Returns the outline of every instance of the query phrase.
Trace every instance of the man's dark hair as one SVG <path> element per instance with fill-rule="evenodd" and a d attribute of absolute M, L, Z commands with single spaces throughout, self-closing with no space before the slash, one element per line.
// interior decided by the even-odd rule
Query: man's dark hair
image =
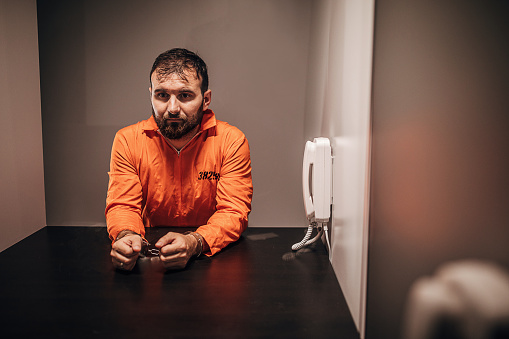
<path fill-rule="evenodd" d="M 172 74 L 176 74 L 182 79 L 187 80 L 185 72 L 188 71 L 192 71 L 196 72 L 196 76 L 201 80 L 201 90 L 202 94 L 208 90 L 209 81 L 208 76 L 207 67 L 204 61 L 196 54 L 186 49 L 180 48 L 175 48 L 160 54 L 155 60 L 149 75 L 151 80 L 152 73 L 156 70 L 158 78 L 163 78 Z"/>

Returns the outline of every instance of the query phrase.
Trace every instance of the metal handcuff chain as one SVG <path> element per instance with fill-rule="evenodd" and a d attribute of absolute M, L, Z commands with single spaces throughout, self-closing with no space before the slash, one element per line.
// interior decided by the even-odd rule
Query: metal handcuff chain
<path fill-rule="evenodd" d="M 140 252 L 140 256 L 143 257 L 155 257 L 160 255 L 160 250 L 156 248 L 146 240 L 144 239 L 142 239 L 142 249 Z"/>

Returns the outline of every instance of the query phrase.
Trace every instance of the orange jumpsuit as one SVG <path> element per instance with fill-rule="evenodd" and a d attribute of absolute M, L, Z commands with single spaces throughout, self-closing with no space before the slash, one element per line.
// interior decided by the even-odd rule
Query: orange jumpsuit
<path fill-rule="evenodd" d="M 248 215 L 251 209 L 252 187 L 250 154 L 247 140 L 241 131 L 225 122 L 216 120 L 214 114 L 210 109 L 204 112 L 199 132 L 180 152 L 171 146 L 160 133 L 153 117 L 122 129 L 116 134 L 112 148 L 107 199 L 105 212 L 108 232 L 111 240 L 115 239 L 121 230 L 131 230 L 145 236 L 145 227 L 158 226 L 199 226 L 197 232 L 201 234 L 211 249 L 208 255 L 213 255 L 230 243 L 236 241 L 247 227 Z"/>

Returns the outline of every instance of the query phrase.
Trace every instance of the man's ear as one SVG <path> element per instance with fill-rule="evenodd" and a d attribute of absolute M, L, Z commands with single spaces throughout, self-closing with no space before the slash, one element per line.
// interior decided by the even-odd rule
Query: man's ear
<path fill-rule="evenodd" d="M 152 91 L 151 87 L 148 88 L 150 94 L 151 96 Z"/>
<path fill-rule="evenodd" d="M 203 109 L 204 111 L 207 110 L 211 102 L 211 91 L 209 88 L 207 91 L 203 93 Z"/>

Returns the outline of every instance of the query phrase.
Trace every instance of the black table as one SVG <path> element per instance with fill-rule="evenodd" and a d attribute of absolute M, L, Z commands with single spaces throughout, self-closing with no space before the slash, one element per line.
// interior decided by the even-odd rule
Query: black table
<path fill-rule="evenodd" d="M 310 249 L 292 252 L 291 245 L 301 240 L 304 233 L 303 228 L 249 228 L 238 242 L 211 258 L 201 258 L 190 263 L 186 269 L 178 271 L 165 271 L 158 258 L 141 258 L 132 272 L 124 272 L 113 269 L 109 255 L 111 245 L 104 227 L 46 227 L 0 253 L 0 338 L 11 338 L 190 338 L 359 338 L 356 329 L 322 243 Z M 148 229 L 147 239 L 153 242 L 170 230 L 166 228 Z"/>

